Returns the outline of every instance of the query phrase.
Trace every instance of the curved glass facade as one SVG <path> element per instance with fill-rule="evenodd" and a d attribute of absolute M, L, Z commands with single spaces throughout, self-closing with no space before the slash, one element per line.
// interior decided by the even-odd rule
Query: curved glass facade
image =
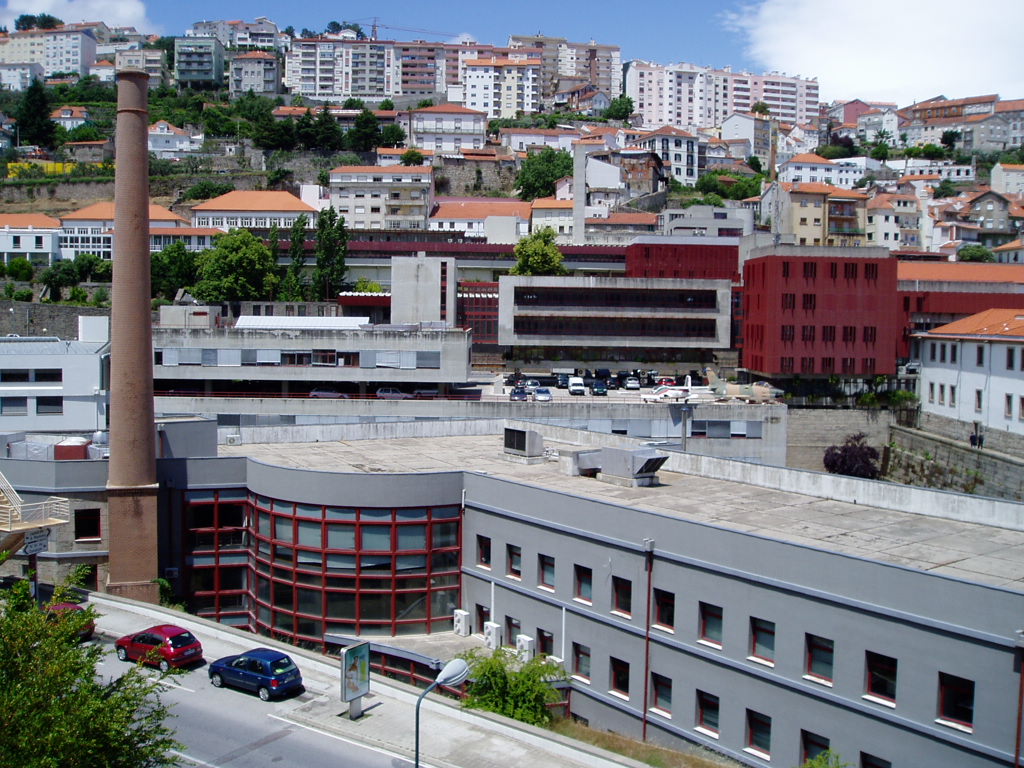
<path fill-rule="evenodd" d="M 385 636 L 450 630 L 453 612 L 460 602 L 460 507 L 454 505 L 411 508 L 380 508 L 329 506 L 288 501 L 235 490 L 229 491 L 194 491 L 186 493 L 186 535 L 190 541 L 189 566 L 194 608 L 201 615 L 301 642 L 321 644 L 324 633 Z"/>

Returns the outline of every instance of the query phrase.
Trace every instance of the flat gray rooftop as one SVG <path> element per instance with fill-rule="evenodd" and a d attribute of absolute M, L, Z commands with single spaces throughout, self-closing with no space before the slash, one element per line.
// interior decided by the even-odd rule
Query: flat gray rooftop
<path fill-rule="evenodd" d="M 660 486 L 651 488 L 622 488 L 593 479 L 561 475 L 556 461 L 526 466 L 504 460 L 501 435 L 480 436 L 373 440 L 288 444 L 260 444 L 218 447 L 221 456 L 246 456 L 274 465 L 338 472 L 391 473 L 473 471 L 739 531 L 1024 592 L 1024 532 L 882 509 L 698 476 L 659 471 Z"/>

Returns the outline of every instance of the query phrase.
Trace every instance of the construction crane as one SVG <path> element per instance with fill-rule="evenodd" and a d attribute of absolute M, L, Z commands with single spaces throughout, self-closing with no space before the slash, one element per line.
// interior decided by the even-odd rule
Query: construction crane
<path fill-rule="evenodd" d="M 426 35 L 434 37 L 449 38 L 457 37 L 457 33 L 443 32 L 439 31 L 405 27 L 380 23 L 379 17 L 370 17 L 359 21 L 368 21 L 372 22 L 370 39 L 378 40 L 378 29 L 381 28 Z"/>

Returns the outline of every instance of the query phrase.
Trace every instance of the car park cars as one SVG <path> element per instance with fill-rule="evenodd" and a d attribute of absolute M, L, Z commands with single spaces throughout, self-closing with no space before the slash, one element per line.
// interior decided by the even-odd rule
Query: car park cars
<path fill-rule="evenodd" d="M 578 376 L 569 377 L 568 390 L 570 395 L 586 395 L 586 387 L 583 378 Z"/>
<path fill-rule="evenodd" d="M 203 652 L 201 642 L 189 631 L 176 625 L 162 624 L 119 638 L 115 643 L 117 657 L 122 661 L 137 661 L 158 666 L 162 672 L 167 672 L 172 667 L 177 667 L 201 661 Z"/>
<path fill-rule="evenodd" d="M 529 395 L 525 388 L 521 387 L 514 387 L 509 394 L 509 401 L 522 401 L 524 402 L 529 400 Z"/>
<path fill-rule="evenodd" d="M 552 394 L 549 388 L 545 387 L 538 387 L 533 394 L 534 400 L 537 402 L 551 402 L 553 398 Z"/>
<path fill-rule="evenodd" d="M 620 387 L 618 379 L 614 377 L 609 377 L 605 382 L 606 388 L 609 390 L 618 390 Z"/>
<path fill-rule="evenodd" d="M 382 387 L 377 389 L 376 396 L 379 399 L 400 400 L 413 399 L 412 395 L 401 390 L 395 387 Z"/>
<path fill-rule="evenodd" d="M 540 382 L 535 379 L 528 379 L 523 382 L 522 386 L 526 389 L 527 392 L 531 394 L 536 391 L 536 389 L 540 387 Z"/>
<path fill-rule="evenodd" d="M 291 658 L 282 652 L 266 648 L 256 648 L 240 654 L 223 657 L 211 663 L 208 671 L 211 684 L 219 688 L 226 685 L 255 692 L 264 701 L 293 692 L 300 692 L 303 687 L 301 673 Z"/>
<path fill-rule="evenodd" d="M 566 374 L 558 374 L 556 378 L 556 382 L 555 387 L 561 389 L 567 389 L 569 384 L 569 380 L 570 376 Z"/>
<path fill-rule="evenodd" d="M 596 379 L 591 388 L 591 394 L 594 396 L 607 396 L 608 391 L 606 386 L 604 382 Z"/>
<path fill-rule="evenodd" d="M 640 390 L 640 382 L 638 378 L 633 376 L 630 376 L 625 379 L 624 385 L 624 389 L 631 390 Z"/>
<path fill-rule="evenodd" d="M 309 395 L 310 398 L 329 399 L 348 399 L 348 395 L 341 393 L 336 390 L 323 388 L 312 389 Z"/>

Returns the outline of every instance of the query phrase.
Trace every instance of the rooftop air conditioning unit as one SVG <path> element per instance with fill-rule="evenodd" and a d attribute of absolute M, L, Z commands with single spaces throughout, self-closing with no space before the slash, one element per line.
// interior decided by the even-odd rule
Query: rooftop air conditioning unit
<path fill-rule="evenodd" d="M 484 638 L 485 646 L 491 650 L 495 650 L 501 646 L 501 629 L 500 625 L 494 622 L 484 622 Z"/>
<path fill-rule="evenodd" d="M 470 635 L 470 616 L 468 611 L 457 609 L 453 613 L 453 627 L 454 633 L 458 636 L 465 637 Z"/>
<path fill-rule="evenodd" d="M 516 649 L 518 654 L 523 661 L 527 661 L 533 658 L 535 651 L 535 642 L 534 638 L 523 634 L 516 635 Z"/>
<path fill-rule="evenodd" d="M 242 439 L 240 434 L 228 434 L 226 437 L 226 444 L 229 446 L 238 446 L 242 444 Z"/>

